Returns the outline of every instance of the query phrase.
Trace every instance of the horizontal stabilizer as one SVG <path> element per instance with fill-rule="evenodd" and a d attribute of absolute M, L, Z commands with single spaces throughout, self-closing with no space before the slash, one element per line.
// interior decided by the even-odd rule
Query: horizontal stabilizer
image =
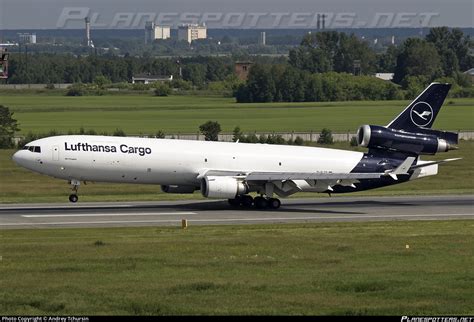
<path fill-rule="evenodd" d="M 410 170 L 414 170 L 415 169 L 429 166 L 437 164 L 440 164 L 453 161 L 461 160 L 463 158 L 450 158 L 452 159 L 448 159 L 437 161 L 433 161 L 419 164 L 411 166 L 410 169 Z"/>

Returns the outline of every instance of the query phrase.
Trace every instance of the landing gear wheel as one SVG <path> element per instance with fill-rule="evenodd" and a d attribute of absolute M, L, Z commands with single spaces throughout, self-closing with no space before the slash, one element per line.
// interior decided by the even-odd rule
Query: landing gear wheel
<path fill-rule="evenodd" d="M 276 209 L 280 208 L 281 204 L 280 200 L 275 198 L 270 198 L 268 201 L 268 206 L 272 209 Z"/>
<path fill-rule="evenodd" d="M 255 207 L 258 209 L 264 209 L 268 207 L 268 202 L 265 198 L 261 197 L 256 197 L 254 200 Z"/>
<path fill-rule="evenodd" d="M 250 208 L 254 204 L 254 200 L 251 196 L 247 195 L 245 195 L 241 197 L 241 205 L 246 208 Z"/>
<path fill-rule="evenodd" d="M 78 196 L 75 194 L 71 194 L 69 197 L 69 201 L 72 203 L 76 203 L 78 200 Z"/>
<path fill-rule="evenodd" d="M 70 183 L 72 187 L 71 188 L 72 193 L 69 196 L 69 201 L 72 203 L 76 203 L 78 200 L 79 199 L 77 194 L 79 186 L 80 186 L 80 181 L 76 180 L 72 180 L 68 183 Z"/>
<path fill-rule="evenodd" d="M 241 202 L 241 197 L 239 196 L 235 197 L 237 198 L 232 199 L 228 199 L 228 203 L 232 206 L 236 207 L 240 206 Z"/>

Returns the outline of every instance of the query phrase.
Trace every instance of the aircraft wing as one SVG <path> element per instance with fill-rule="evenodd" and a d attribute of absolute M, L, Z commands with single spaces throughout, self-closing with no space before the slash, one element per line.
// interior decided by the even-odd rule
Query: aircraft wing
<path fill-rule="evenodd" d="M 263 172 L 259 171 L 253 172 L 245 172 L 205 169 L 201 170 L 198 175 L 198 180 L 206 176 L 226 176 L 239 177 L 245 179 L 247 182 L 252 181 L 265 181 L 269 182 L 276 181 L 303 180 L 326 180 L 330 181 L 337 180 L 341 181 L 348 180 L 375 179 L 390 175 L 395 180 L 397 180 L 397 175 L 403 175 L 408 174 L 408 172 L 415 159 L 414 157 L 409 157 L 396 168 L 379 173 L 335 173 L 313 172 Z"/>
<path fill-rule="evenodd" d="M 292 172 L 250 172 L 246 177 L 246 181 L 274 181 L 297 180 L 349 180 L 368 179 L 372 179 L 379 178 L 385 174 L 383 173 L 308 173 L 300 172 L 302 173 Z"/>
<path fill-rule="evenodd" d="M 321 173 L 317 172 L 313 173 L 280 172 L 253 172 L 248 174 L 246 178 L 247 181 L 274 181 L 297 180 L 337 180 L 341 181 L 346 180 L 375 179 L 385 176 L 389 176 L 398 181 L 397 175 L 401 175 L 408 174 L 410 167 L 415 160 L 415 157 L 407 157 L 407 159 L 394 169 L 388 170 L 382 173 Z"/>
<path fill-rule="evenodd" d="M 215 170 L 206 169 L 200 172 L 198 176 L 198 180 L 206 176 L 224 176 L 239 177 L 244 179 L 247 181 L 276 181 L 299 180 L 347 180 L 370 179 L 379 178 L 385 175 L 384 173 L 338 173 L 296 172 L 246 172 Z"/>

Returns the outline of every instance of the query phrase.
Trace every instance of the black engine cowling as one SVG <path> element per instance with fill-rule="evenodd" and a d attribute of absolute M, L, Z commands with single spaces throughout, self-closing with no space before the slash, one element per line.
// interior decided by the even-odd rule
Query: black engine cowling
<path fill-rule="evenodd" d="M 190 194 L 194 193 L 195 190 L 198 190 L 198 188 L 194 186 L 182 185 L 162 185 L 161 188 L 162 191 L 166 193 L 177 194 Z"/>
<path fill-rule="evenodd" d="M 371 148 L 379 148 L 392 150 L 409 153 L 420 154 L 435 154 L 438 152 L 444 152 L 456 148 L 452 145 L 457 143 L 457 133 L 444 132 L 427 129 L 420 129 L 420 133 L 413 133 L 396 130 L 380 126 L 368 125 L 364 125 L 359 128 L 357 135 L 359 146 Z"/>

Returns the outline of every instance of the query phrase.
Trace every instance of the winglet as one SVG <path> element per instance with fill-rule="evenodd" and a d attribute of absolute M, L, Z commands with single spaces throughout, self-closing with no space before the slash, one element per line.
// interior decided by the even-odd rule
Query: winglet
<path fill-rule="evenodd" d="M 397 174 L 398 175 L 407 174 L 410 169 L 411 165 L 412 165 L 416 158 L 414 157 L 407 157 L 407 159 L 400 164 L 397 168 L 392 170 L 388 170 L 388 172 L 386 172 L 386 175 L 388 175 L 394 179 L 394 180 L 398 180 Z"/>

